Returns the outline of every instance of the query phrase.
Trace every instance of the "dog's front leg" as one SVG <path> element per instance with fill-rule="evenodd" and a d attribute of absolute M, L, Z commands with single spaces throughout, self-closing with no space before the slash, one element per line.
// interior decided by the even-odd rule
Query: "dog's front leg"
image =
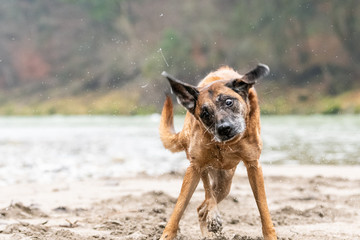
<path fill-rule="evenodd" d="M 172 214 L 165 228 L 160 240 L 171 240 L 175 238 L 177 232 L 180 219 L 183 214 L 185 209 L 189 202 L 199 182 L 200 178 L 200 171 L 191 164 L 187 169 L 184 178 L 180 194 Z"/>
<path fill-rule="evenodd" d="M 262 168 L 258 161 L 251 162 L 247 162 L 245 163 L 247 170 L 249 181 L 259 210 L 261 219 L 263 235 L 265 240 L 275 240 L 277 239 L 274 227 L 271 218 L 268 208 L 265 191 L 263 175 Z"/>

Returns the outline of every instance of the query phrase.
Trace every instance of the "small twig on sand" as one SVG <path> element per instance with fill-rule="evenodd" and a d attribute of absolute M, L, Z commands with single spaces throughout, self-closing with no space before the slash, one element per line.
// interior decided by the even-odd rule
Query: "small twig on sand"
<path fill-rule="evenodd" d="M 41 223 L 41 225 L 46 225 L 48 222 L 48 220 L 44 221 L 46 222 Z"/>
<path fill-rule="evenodd" d="M 60 227 L 73 228 L 80 226 L 77 224 L 78 220 L 76 220 L 76 221 L 72 223 L 70 220 L 66 219 L 64 220 L 66 221 L 70 224 L 69 225 L 65 225 L 64 223 L 64 225 L 60 225 Z"/>
<path fill-rule="evenodd" d="M 18 220 L 16 220 L 20 225 L 25 226 L 25 227 L 31 225 L 29 223 Z"/>

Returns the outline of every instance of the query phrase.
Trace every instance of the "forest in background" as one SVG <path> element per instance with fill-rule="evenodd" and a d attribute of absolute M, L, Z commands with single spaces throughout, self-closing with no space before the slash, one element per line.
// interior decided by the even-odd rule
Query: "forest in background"
<path fill-rule="evenodd" d="M 271 75 L 257 83 L 262 112 L 266 114 L 360 113 L 360 3 L 355 0 L 313 1 L 295 0 L 291 1 L 279 0 L 216 1 L 134 0 L 103 1 L 93 0 L 15 0 L 0 2 L 0 115 L 87 114 L 143 114 L 160 112 L 165 92 L 169 91 L 168 83 L 160 75 L 164 70 L 186 82 L 196 84 L 209 72 L 223 65 L 229 65 L 241 73 L 246 72 L 260 62 L 270 65 Z M 177 105 L 177 112 L 184 111 Z"/>

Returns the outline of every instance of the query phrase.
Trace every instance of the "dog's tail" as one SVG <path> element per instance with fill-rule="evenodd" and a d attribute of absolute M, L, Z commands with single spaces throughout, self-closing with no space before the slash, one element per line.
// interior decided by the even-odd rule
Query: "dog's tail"
<path fill-rule="evenodd" d="M 163 108 L 161 116 L 159 131 L 160 131 L 160 137 L 164 147 L 172 152 L 178 152 L 184 150 L 184 148 L 182 144 L 181 143 L 179 133 L 175 133 L 174 125 L 173 120 L 173 104 L 171 98 L 167 94 L 166 99 Z"/>

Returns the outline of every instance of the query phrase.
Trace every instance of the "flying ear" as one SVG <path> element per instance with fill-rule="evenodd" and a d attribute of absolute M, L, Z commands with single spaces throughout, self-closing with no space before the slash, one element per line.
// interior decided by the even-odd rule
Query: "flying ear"
<path fill-rule="evenodd" d="M 264 64 L 258 64 L 257 67 L 247 73 L 242 77 L 239 79 L 232 80 L 228 83 L 225 85 L 231 88 L 235 91 L 239 93 L 241 92 L 245 92 L 247 93 L 250 88 L 256 83 L 256 80 L 261 78 L 269 74 L 270 70 L 268 66 Z"/>
<path fill-rule="evenodd" d="M 194 114 L 196 103 L 199 93 L 199 92 L 196 87 L 182 82 L 173 77 L 164 71 L 161 75 L 167 78 L 171 86 L 171 88 L 173 92 L 177 97 L 178 102 L 186 108 L 190 113 Z"/>
<path fill-rule="evenodd" d="M 257 67 L 252 70 L 244 75 L 242 78 L 243 81 L 249 84 L 255 84 L 257 79 L 259 79 L 266 76 L 270 73 L 270 70 L 268 66 L 264 64 L 258 64 Z"/>

